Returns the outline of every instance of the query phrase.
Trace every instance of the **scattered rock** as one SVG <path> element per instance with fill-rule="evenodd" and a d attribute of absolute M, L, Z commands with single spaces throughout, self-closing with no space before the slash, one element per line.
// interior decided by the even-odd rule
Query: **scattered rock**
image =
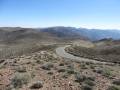
<path fill-rule="evenodd" d="M 0 60 L 0 63 L 2 63 L 6 60 Z"/>

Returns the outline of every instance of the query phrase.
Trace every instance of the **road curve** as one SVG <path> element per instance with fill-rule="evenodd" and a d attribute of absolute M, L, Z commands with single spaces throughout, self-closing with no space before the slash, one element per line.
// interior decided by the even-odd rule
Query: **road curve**
<path fill-rule="evenodd" d="M 106 64 L 106 62 L 103 62 L 94 60 L 81 57 L 78 57 L 68 53 L 65 51 L 65 48 L 70 46 L 71 45 L 67 45 L 65 46 L 56 48 L 56 54 L 64 58 L 70 59 L 74 61 L 82 62 L 86 62 L 99 63 Z"/>

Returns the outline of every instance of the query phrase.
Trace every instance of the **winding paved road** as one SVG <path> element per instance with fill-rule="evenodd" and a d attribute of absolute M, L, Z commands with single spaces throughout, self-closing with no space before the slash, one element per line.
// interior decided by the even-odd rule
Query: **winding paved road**
<path fill-rule="evenodd" d="M 94 60 L 81 57 L 78 57 L 68 53 L 65 51 L 65 48 L 70 46 L 71 45 L 67 45 L 65 46 L 56 48 L 56 54 L 62 57 L 76 61 L 80 62 L 84 62 L 82 61 L 87 62 L 99 63 L 106 64 L 106 62 L 103 62 Z"/>

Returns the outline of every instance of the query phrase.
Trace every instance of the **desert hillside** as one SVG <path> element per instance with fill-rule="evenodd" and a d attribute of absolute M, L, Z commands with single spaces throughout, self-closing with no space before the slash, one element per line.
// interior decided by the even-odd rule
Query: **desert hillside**
<path fill-rule="evenodd" d="M 70 33 L 68 28 L 63 29 L 62 27 L 57 28 L 47 28 L 41 29 L 21 28 L 15 27 L 17 28 L 1 28 L 0 31 L 0 86 L 0 90 L 119 90 L 120 88 L 120 74 L 119 69 L 120 71 L 119 58 L 120 53 L 119 50 L 120 42 L 117 40 L 107 39 L 103 39 L 99 41 L 92 42 L 87 38 L 72 31 L 70 31 Z M 104 61 L 106 63 L 101 63 Z M 68 46 L 70 47 L 65 47 Z"/>
<path fill-rule="evenodd" d="M 119 81 L 120 76 L 120 72 L 118 72 L 120 68 L 120 66 L 116 64 L 104 64 L 100 63 L 84 62 L 85 61 L 80 62 L 73 60 L 72 60 L 69 58 L 63 58 L 57 54 L 56 54 L 55 50 L 56 48 L 55 46 L 49 47 L 51 46 L 47 46 L 44 48 L 42 48 L 35 52 L 27 55 L 18 56 L 13 58 L 3 59 L 1 59 L 0 64 L 0 89 L 3 90 L 115 90 L 119 90 L 120 80 Z M 62 45 L 59 45 L 56 47 L 60 47 Z"/>
<path fill-rule="evenodd" d="M 70 43 L 73 41 L 78 40 L 84 39 L 86 40 L 88 39 L 82 36 L 79 36 L 78 34 L 74 32 L 70 32 L 70 30 L 67 29 L 67 32 L 66 30 L 62 30 L 62 28 L 61 28 L 55 32 L 55 28 L 49 28 L 39 29 L 41 30 L 34 28 L 29 28 L 13 27 L 1 27 L 0 30 L 0 58 L 3 59 L 10 58 L 18 56 L 35 52 L 41 50 L 41 48 L 44 48 L 43 45 L 51 45 L 55 44 Z M 69 34 L 68 32 L 69 31 Z M 54 32 L 56 33 L 53 33 Z"/>
<path fill-rule="evenodd" d="M 105 39 L 92 43 L 94 45 L 91 47 L 85 47 L 85 44 L 84 46 L 74 45 L 66 49 L 66 51 L 76 56 L 80 56 L 83 57 L 97 60 L 102 61 L 109 62 L 120 63 L 120 41 L 118 40 L 106 39 Z M 89 44 L 88 46 L 90 46 Z"/>

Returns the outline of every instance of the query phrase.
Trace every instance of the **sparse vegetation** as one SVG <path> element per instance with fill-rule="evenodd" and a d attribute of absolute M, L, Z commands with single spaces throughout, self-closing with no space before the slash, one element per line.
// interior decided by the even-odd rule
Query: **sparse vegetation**
<path fill-rule="evenodd" d="M 87 69 L 87 67 L 85 63 L 83 63 L 80 65 L 81 69 Z"/>
<path fill-rule="evenodd" d="M 117 79 L 113 81 L 113 84 L 118 85 L 120 85 L 120 79 Z"/>
<path fill-rule="evenodd" d="M 109 86 L 107 90 L 120 90 L 120 88 L 116 86 Z"/>
<path fill-rule="evenodd" d="M 103 70 L 102 68 L 97 68 L 93 69 L 93 73 L 94 72 L 101 74 L 102 74 Z"/>
<path fill-rule="evenodd" d="M 64 74 L 63 72 L 62 78 L 68 78 L 69 76 L 69 74 L 65 72 Z"/>
<path fill-rule="evenodd" d="M 118 78 L 119 78 L 120 74 L 117 70 L 120 70 L 120 66 L 116 64 L 113 66 L 109 64 L 101 65 L 103 64 L 94 63 L 87 61 L 89 62 L 78 62 L 74 60 L 72 60 L 68 58 L 63 58 L 59 56 L 55 53 L 55 49 L 57 46 L 61 46 L 66 45 L 73 43 L 71 40 L 70 43 L 62 43 L 62 41 L 58 43 L 53 44 L 53 42 L 48 41 L 50 42 L 43 44 L 46 39 L 43 41 L 35 39 L 36 35 L 36 33 L 34 37 L 32 34 L 32 41 L 30 38 L 24 39 L 20 39 L 13 42 L 12 41 L 5 43 L 6 42 L 2 43 L 0 40 L 0 78 L 0 89 L 5 90 L 22 90 L 27 89 L 25 90 L 33 89 L 54 90 L 65 90 L 63 89 L 70 90 L 80 90 L 78 89 L 85 90 L 95 90 L 93 89 L 100 90 L 98 89 L 105 90 L 106 90 L 109 84 L 111 86 L 107 89 L 110 90 L 119 90 L 119 80 L 114 78 Z M 78 56 L 79 54 L 83 57 L 88 58 L 89 54 L 94 56 L 90 56 L 95 59 L 99 59 L 98 57 L 96 58 L 93 54 L 95 53 L 96 56 L 96 48 L 94 51 L 93 47 L 89 48 L 85 48 L 77 46 L 79 47 L 75 48 L 72 47 L 71 50 L 77 49 L 78 51 L 73 52 Z M 118 52 L 114 50 L 114 47 L 112 52 L 109 51 L 105 52 L 101 52 L 109 56 L 110 58 L 109 53 L 115 52 L 115 53 L 119 54 L 119 50 Z M 105 48 L 104 50 L 102 49 L 104 51 L 109 48 Z M 79 53 L 79 50 L 83 52 Z M 82 43 L 83 45 L 84 47 L 84 43 Z M 115 77 L 113 76 L 115 73 Z M 113 78 L 109 78 L 109 77 L 113 77 Z M 101 61 L 103 58 L 102 56 Z M 89 45 L 86 46 L 89 47 Z M 42 37 L 41 35 L 40 38 Z M 100 49 L 99 47 L 98 50 Z"/>
<path fill-rule="evenodd" d="M 60 63 L 59 66 L 64 66 L 64 63 Z"/>
<path fill-rule="evenodd" d="M 97 68 L 93 70 L 95 72 L 101 74 L 106 77 L 110 77 L 114 75 L 113 74 L 111 70 L 107 68 Z"/>
<path fill-rule="evenodd" d="M 79 74 L 81 73 L 76 73 L 75 76 L 75 81 L 81 83 L 79 82 L 83 82 L 86 78 L 86 76 Z"/>
<path fill-rule="evenodd" d="M 34 82 L 30 88 L 33 89 L 39 89 L 43 87 L 43 82 L 41 81 L 36 81 L 38 82 Z"/>
<path fill-rule="evenodd" d="M 26 67 L 22 66 L 20 66 L 16 68 L 16 71 L 22 73 L 26 72 Z"/>
<path fill-rule="evenodd" d="M 112 75 L 112 74 L 111 70 L 107 69 L 104 69 L 102 73 L 102 75 L 103 75 L 107 77 L 113 76 Z"/>
<path fill-rule="evenodd" d="M 74 68 L 74 64 L 69 64 L 68 63 L 67 68 L 66 70 L 68 74 L 75 74 L 75 72 L 76 72 Z"/>
<path fill-rule="evenodd" d="M 67 70 L 65 68 L 62 68 L 58 69 L 58 71 L 59 73 L 64 72 Z"/>
<path fill-rule="evenodd" d="M 16 73 L 12 79 L 12 84 L 14 88 L 20 88 L 25 84 L 27 84 L 30 80 L 30 75 L 26 74 L 24 74 Z"/>
<path fill-rule="evenodd" d="M 120 62 L 120 55 L 119 57 L 120 53 L 120 46 L 119 42 L 116 46 L 116 44 L 111 44 L 115 42 L 110 42 L 110 43 L 108 46 L 107 44 L 103 45 L 99 46 L 101 45 L 96 45 L 93 47 L 88 48 L 86 47 L 77 46 L 73 46 L 66 48 L 66 51 L 69 53 L 74 54 L 72 55 L 83 57 L 92 59 L 96 60 L 109 62 L 118 63 Z"/>
<path fill-rule="evenodd" d="M 94 86 L 95 84 L 95 82 L 91 80 L 87 79 L 83 82 L 86 84 L 90 86 Z"/>
<path fill-rule="evenodd" d="M 54 65 L 51 63 L 47 63 L 45 64 L 41 67 L 41 68 L 45 70 L 51 70 L 51 67 L 52 69 Z"/>
<path fill-rule="evenodd" d="M 84 90 L 93 90 L 93 87 L 88 85 L 83 85 L 81 89 Z"/>
<path fill-rule="evenodd" d="M 53 72 L 49 71 L 51 72 L 49 72 L 46 74 L 53 75 Z"/>

